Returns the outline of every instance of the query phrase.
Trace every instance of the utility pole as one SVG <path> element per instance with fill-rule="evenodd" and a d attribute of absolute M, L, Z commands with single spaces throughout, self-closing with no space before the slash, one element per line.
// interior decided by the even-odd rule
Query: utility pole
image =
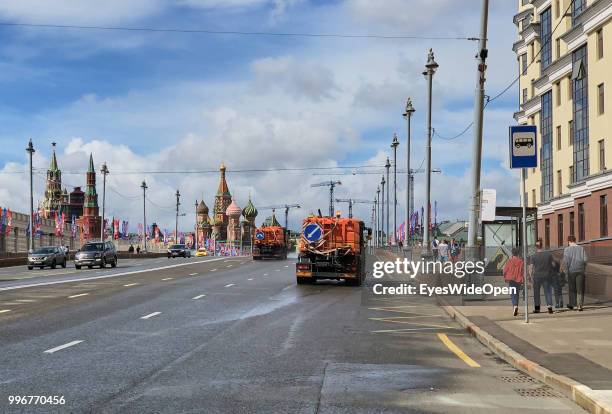
<path fill-rule="evenodd" d="M 413 212 L 412 207 L 413 206 L 411 198 L 413 194 L 411 167 L 411 118 L 415 110 L 412 104 L 410 96 L 407 100 L 405 111 L 403 115 L 407 122 L 407 142 L 406 181 L 407 194 L 406 198 L 405 225 L 408 229 L 410 219 Z M 405 247 L 407 247 L 409 243 L 404 243 Z"/>
<path fill-rule="evenodd" d="M 178 189 L 175 194 L 176 198 L 176 209 L 175 228 L 175 244 L 179 244 L 178 237 L 178 220 L 179 214 L 180 198 L 180 194 Z"/>
<path fill-rule="evenodd" d="M 480 182 L 482 151 L 483 122 L 484 102 L 486 63 L 488 53 L 487 44 L 488 8 L 489 4 L 489 0 L 482 0 L 481 22 L 480 27 L 479 51 L 476 57 L 478 58 L 475 98 L 474 129 L 472 183 L 472 203 L 470 211 L 470 218 L 468 228 L 468 247 L 475 247 L 477 240 L 477 230 L 478 216 L 480 208 Z"/>
<path fill-rule="evenodd" d="M 387 157 L 385 166 L 386 170 L 387 195 L 386 204 L 386 244 L 389 244 L 390 240 L 390 194 L 391 190 L 390 185 L 391 187 L 390 176 L 390 169 L 391 165 L 390 162 L 389 157 Z"/>
<path fill-rule="evenodd" d="M 381 217 L 380 212 L 381 208 L 380 203 L 380 186 L 377 187 L 376 196 L 377 216 L 377 223 L 376 228 L 377 232 L 376 236 L 377 242 L 377 247 L 381 246 L 380 245 L 380 239 L 381 235 L 379 234 L 381 229 L 380 218 Z"/>
<path fill-rule="evenodd" d="M 426 70 L 422 73 L 427 77 L 428 83 L 428 133 L 426 151 L 426 191 L 424 215 L 423 247 L 424 247 L 426 256 L 430 256 L 430 237 L 429 232 L 431 188 L 431 153 L 432 131 L 432 89 L 433 77 L 439 65 L 435 62 L 433 50 L 429 49 L 428 60 L 426 64 Z"/>
<path fill-rule="evenodd" d="M 393 149 L 393 154 L 394 160 L 393 165 L 394 181 L 393 179 L 394 191 L 394 206 L 393 210 L 394 216 L 393 224 L 395 245 L 397 245 L 397 229 L 398 231 L 397 224 L 397 146 L 399 146 L 399 141 L 397 136 L 394 132 L 393 140 L 391 146 Z"/>
<path fill-rule="evenodd" d="M 105 220 L 105 193 L 106 181 L 106 177 L 109 173 L 106 163 L 103 163 L 102 167 L 101 168 L 101 173 L 103 177 L 103 181 L 102 202 L 102 221 L 101 232 L 100 236 L 101 240 L 104 240 L 105 228 L 104 229 L 105 225 L 104 226 Z"/>
<path fill-rule="evenodd" d="M 147 237 L 146 232 L 147 234 L 146 213 L 146 191 L 148 187 L 147 186 L 146 182 L 143 180 L 141 187 L 143 191 L 143 234 L 144 248 L 144 252 L 148 251 L 147 250 Z"/>
<path fill-rule="evenodd" d="M 198 202 L 196 198 L 195 205 L 195 230 L 194 234 L 195 234 L 194 244 L 194 248 L 196 251 L 197 253 L 198 247 L 198 238 L 199 234 L 198 223 L 198 214 L 197 212 Z"/>
<path fill-rule="evenodd" d="M 32 139 L 30 138 L 28 146 L 26 149 L 29 155 L 29 167 L 30 189 L 30 210 L 29 225 L 30 229 L 29 250 L 34 250 L 34 240 L 33 217 L 34 212 L 33 193 L 33 154 L 35 150 L 33 146 Z"/>
<path fill-rule="evenodd" d="M 385 186 L 386 180 L 385 182 L 385 177 L 383 174 L 381 182 L 381 202 L 382 206 L 381 211 L 381 243 L 383 248 L 386 245 L 385 224 Z"/>

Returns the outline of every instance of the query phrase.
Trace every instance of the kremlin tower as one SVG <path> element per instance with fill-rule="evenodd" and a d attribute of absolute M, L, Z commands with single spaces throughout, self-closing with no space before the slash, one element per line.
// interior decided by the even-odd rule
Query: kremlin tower
<path fill-rule="evenodd" d="M 211 237 L 211 220 L 209 216 L 209 208 L 202 199 L 198 205 L 196 211 L 197 216 L 198 236 L 198 243 Z"/>
<path fill-rule="evenodd" d="M 54 214 L 60 211 L 62 203 L 64 199 L 61 184 L 61 172 L 58 166 L 56 155 L 56 143 L 52 142 L 53 152 L 50 165 L 47 171 L 45 195 L 43 200 L 39 207 L 39 210 L 42 217 L 47 218 L 54 218 Z"/>
<path fill-rule="evenodd" d="M 89 166 L 86 176 L 87 178 L 87 182 L 84 199 L 83 216 L 76 221 L 81 230 L 81 241 L 84 242 L 93 239 L 100 239 L 101 227 L 102 226 L 101 219 L 99 215 L 98 198 L 96 190 L 96 173 L 94 167 L 93 158 L 90 153 Z"/>
<path fill-rule="evenodd" d="M 241 240 L 240 217 L 242 213 L 242 209 L 236 204 L 235 200 L 232 199 L 231 203 L 228 207 L 226 211 L 226 216 L 228 217 L 227 238 L 227 242 L 237 242 Z"/>
<path fill-rule="evenodd" d="M 232 198 L 225 177 L 226 168 L 223 162 L 220 167 L 220 180 L 217 193 L 215 197 L 213 221 L 213 226 L 212 237 L 220 241 L 227 239 L 227 235 L 228 217 L 226 213 L 227 209 L 232 202 Z"/>
<path fill-rule="evenodd" d="M 248 242 L 250 243 L 253 237 L 253 232 L 256 228 L 255 219 L 259 213 L 253 204 L 249 196 L 249 200 L 242 212 L 242 214 L 245 219 L 242 223 L 242 238 L 243 242 Z"/>

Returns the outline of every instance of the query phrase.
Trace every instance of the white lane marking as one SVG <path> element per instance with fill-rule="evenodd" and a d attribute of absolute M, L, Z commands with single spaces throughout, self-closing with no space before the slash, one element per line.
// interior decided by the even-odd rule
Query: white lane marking
<path fill-rule="evenodd" d="M 169 277 L 167 278 L 160 279 L 163 281 L 173 280 L 173 278 Z"/>
<path fill-rule="evenodd" d="M 205 294 L 201 294 L 201 295 L 196 296 L 192 298 L 194 300 L 201 299 L 201 298 L 206 296 Z"/>
<path fill-rule="evenodd" d="M 295 286 L 292 284 L 290 285 L 289 285 L 283 288 L 282 291 L 288 290 L 289 289 Z"/>
<path fill-rule="evenodd" d="M 290 266 L 286 265 L 283 267 L 287 268 Z"/>
<path fill-rule="evenodd" d="M 138 283 L 131 283 L 123 285 L 125 287 L 129 287 L 134 286 L 140 284 Z"/>
<path fill-rule="evenodd" d="M 233 266 L 234 265 L 229 264 L 231 265 L 228 265 L 225 267 L 229 268 Z"/>
<path fill-rule="evenodd" d="M 4 310 L 0 310 L 0 314 L 2 313 L 6 313 L 12 311 L 9 309 L 2 309 Z"/>
<path fill-rule="evenodd" d="M 77 294 L 66 297 L 70 299 L 75 298 L 89 295 L 89 293 L 80 293 L 82 294 Z"/>
<path fill-rule="evenodd" d="M 83 342 L 83 340 L 76 340 L 65 344 L 49 349 L 43 352 L 46 353 L 51 354 L 64 349 L 78 344 Z"/>
<path fill-rule="evenodd" d="M 232 283 L 230 284 L 225 285 L 226 288 L 229 287 L 235 286 L 236 285 Z"/>
<path fill-rule="evenodd" d="M 277 269 L 274 271 L 279 272 L 281 271 L 281 269 Z"/>
<path fill-rule="evenodd" d="M 209 271 L 214 272 L 218 270 L 219 269 L 212 269 Z"/>
<path fill-rule="evenodd" d="M 253 280 L 253 278 L 249 278 L 246 280 L 251 281 Z"/>
<path fill-rule="evenodd" d="M 263 276 L 268 276 L 268 273 L 264 273 Z"/>
<path fill-rule="evenodd" d="M 193 276 L 198 275 L 197 271 L 196 273 L 192 273 L 188 275 L 190 276 Z"/>
<path fill-rule="evenodd" d="M 161 312 L 153 312 L 153 313 L 143 316 L 139 319 L 145 319 L 143 320 L 149 319 L 156 316 L 161 314 Z"/>
<path fill-rule="evenodd" d="M 16 302 L 27 303 L 37 302 L 35 301 L 37 300 L 29 299 L 20 299 L 16 300 Z"/>

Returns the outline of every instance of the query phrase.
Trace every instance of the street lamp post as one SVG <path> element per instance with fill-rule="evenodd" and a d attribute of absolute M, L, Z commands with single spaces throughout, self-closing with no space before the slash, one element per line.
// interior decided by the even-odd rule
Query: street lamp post
<path fill-rule="evenodd" d="M 381 237 L 381 242 L 383 249 L 386 244 L 385 225 L 385 186 L 386 180 L 385 182 L 385 177 L 383 174 L 381 182 Z"/>
<path fill-rule="evenodd" d="M 33 199 L 33 154 L 35 151 L 33 145 L 31 137 L 28 144 L 28 146 L 26 149 L 29 155 L 29 167 L 30 189 L 30 212 L 29 223 L 30 233 L 29 246 L 29 250 L 34 250 L 34 238 L 33 219 L 34 209 L 33 204 L 34 206 Z"/>
<path fill-rule="evenodd" d="M 397 202 L 397 146 L 399 146 L 399 141 L 397 136 L 394 132 L 393 140 L 391 146 L 393 149 L 393 155 L 394 159 L 393 166 L 394 178 L 393 182 L 394 188 L 394 209 L 393 207 L 394 218 L 393 222 L 394 238 L 395 245 L 397 245 Z"/>
<path fill-rule="evenodd" d="M 411 119 L 412 115 L 415 111 L 412 105 L 411 98 L 408 98 L 406 105 L 405 111 L 403 115 L 406 119 L 407 123 L 407 151 L 406 174 L 406 186 L 407 190 L 406 197 L 405 226 L 409 228 L 409 221 L 413 212 L 412 209 L 412 205 L 410 201 L 411 197 L 412 188 L 411 181 L 412 177 L 411 172 Z M 409 245 L 405 242 L 405 246 Z M 406 235 L 408 231 L 406 228 Z M 404 238 L 407 240 L 409 238 Z"/>
<path fill-rule="evenodd" d="M 143 180 L 141 187 L 143 191 L 143 234 L 144 252 L 148 251 L 147 250 L 147 238 L 146 231 L 147 233 L 146 214 L 146 191 L 148 187 L 147 186 L 146 182 Z"/>
<path fill-rule="evenodd" d="M 101 168 L 101 173 L 103 177 L 103 181 L 102 202 L 102 223 L 100 237 L 102 241 L 106 238 L 104 236 L 105 232 L 105 193 L 106 181 L 106 177 L 109 173 L 106 163 L 103 163 L 102 167 Z"/>
<path fill-rule="evenodd" d="M 194 248 L 196 251 L 197 253 L 198 247 L 198 238 L 199 234 L 198 223 L 198 214 L 197 210 L 198 206 L 198 202 L 196 199 L 195 204 L 195 230 L 194 235 L 195 233 L 194 244 Z"/>
<path fill-rule="evenodd" d="M 428 83 L 428 133 L 426 151 L 426 190 L 424 218 L 423 246 L 428 257 L 431 249 L 430 242 L 429 226 L 430 218 L 431 181 L 431 153 L 432 131 L 432 90 L 433 76 L 439 66 L 434 59 L 434 54 L 432 49 L 429 49 L 428 60 L 425 66 L 426 70 L 422 73 L 427 77 Z"/>
<path fill-rule="evenodd" d="M 381 208 L 380 203 L 380 186 L 377 187 L 376 196 L 377 216 L 376 229 L 376 233 L 377 247 L 381 246 L 380 245 L 380 232 L 381 226 L 380 219 L 381 215 L 380 212 Z"/>
<path fill-rule="evenodd" d="M 176 198 L 176 208 L 175 227 L 175 235 L 174 240 L 175 244 L 179 244 L 178 237 L 178 220 L 179 214 L 180 198 L 180 194 L 178 189 L 175 194 Z"/>
<path fill-rule="evenodd" d="M 390 179 L 390 166 L 391 168 L 389 157 L 387 157 L 385 166 L 386 170 L 387 195 L 386 202 L 386 244 L 388 245 L 390 241 L 390 188 L 391 184 Z"/>

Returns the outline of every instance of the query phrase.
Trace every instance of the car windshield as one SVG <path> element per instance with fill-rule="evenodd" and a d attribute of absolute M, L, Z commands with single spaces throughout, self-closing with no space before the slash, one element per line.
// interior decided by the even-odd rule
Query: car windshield
<path fill-rule="evenodd" d="M 185 247 L 185 245 L 181 244 L 176 244 L 171 246 L 171 249 L 184 249 Z"/>
<path fill-rule="evenodd" d="M 41 248 L 34 250 L 33 254 L 50 254 L 55 252 L 55 248 L 53 247 L 43 247 L 45 248 Z"/>
<path fill-rule="evenodd" d="M 101 243 L 97 243 L 93 244 L 87 244 L 83 246 L 82 251 L 102 251 L 103 249 L 103 244 Z"/>

